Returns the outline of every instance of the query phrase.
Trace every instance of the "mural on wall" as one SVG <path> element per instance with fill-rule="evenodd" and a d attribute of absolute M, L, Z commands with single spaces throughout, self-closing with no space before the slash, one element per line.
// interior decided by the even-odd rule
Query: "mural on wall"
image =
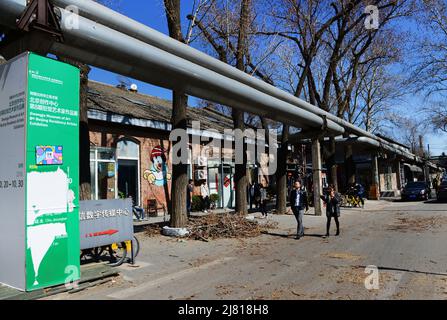
<path fill-rule="evenodd" d="M 167 182 L 167 181 L 171 180 L 171 173 L 168 172 L 167 158 L 166 157 L 164 148 L 158 145 L 152 149 L 150 157 L 152 165 L 149 169 L 144 171 L 143 177 L 152 185 L 159 186 L 164 186 Z"/>

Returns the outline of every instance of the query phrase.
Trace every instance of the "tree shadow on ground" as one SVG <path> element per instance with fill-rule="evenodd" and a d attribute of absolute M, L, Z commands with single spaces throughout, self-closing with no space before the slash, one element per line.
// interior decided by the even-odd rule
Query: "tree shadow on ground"
<path fill-rule="evenodd" d="M 266 231 L 261 233 L 265 234 L 284 238 L 293 238 L 297 235 L 295 233 L 287 234 L 278 233 Z M 303 237 L 309 237 L 324 238 L 325 236 L 325 234 L 309 234 L 305 233 Z"/>
<path fill-rule="evenodd" d="M 447 202 L 447 200 L 440 200 L 436 199 L 432 199 L 430 200 L 424 201 L 424 204 L 444 204 L 444 206 Z"/>

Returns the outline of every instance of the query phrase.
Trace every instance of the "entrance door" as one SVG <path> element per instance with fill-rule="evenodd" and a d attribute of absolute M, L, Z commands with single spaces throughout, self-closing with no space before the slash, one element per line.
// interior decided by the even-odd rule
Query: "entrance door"
<path fill-rule="evenodd" d="M 208 167 L 208 177 L 209 189 L 210 195 L 215 193 L 219 195 L 220 200 L 218 204 L 216 205 L 221 208 L 221 202 L 222 198 L 220 190 L 220 178 L 219 167 Z"/>
<path fill-rule="evenodd" d="M 234 175 L 233 168 L 229 165 L 223 165 L 222 171 L 223 171 L 222 185 L 223 193 L 222 197 L 223 203 L 223 207 L 229 208 L 233 208 L 235 205 L 235 199 L 233 187 L 234 183 L 233 178 L 233 173 Z"/>
<path fill-rule="evenodd" d="M 115 176 L 115 162 L 106 162 L 98 161 L 97 183 L 98 199 L 115 199 L 116 195 Z"/>
<path fill-rule="evenodd" d="M 124 195 L 125 198 L 132 197 L 134 204 L 139 204 L 138 179 L 138 160 L 126 160 L 118 159 L 118 190 L 120 195 Z"/>

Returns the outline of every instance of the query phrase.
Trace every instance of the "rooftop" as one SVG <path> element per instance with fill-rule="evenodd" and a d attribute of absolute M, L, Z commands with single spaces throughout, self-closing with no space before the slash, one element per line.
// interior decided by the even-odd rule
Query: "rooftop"
<path fill-rule="evenodd" d="M 109 114 L 119 115 L 131 118 L 167 123 L 171 123 L 172 105 L 172 101 L 136 92 L 133 92 L 110 85 L 93 81 L 89 81 L 88 102 L 88 109 L 103 112 Z M 200 125 L 201 129 L 215 129 L 222 133 L 224 129 L 229 129 L 233 128 L 233 121 L 231 117 L 223 114 L 209 107 L 188 107 L 187 112 L 188 127 L 190 127 L 192 121 L 200 121 Z"/>

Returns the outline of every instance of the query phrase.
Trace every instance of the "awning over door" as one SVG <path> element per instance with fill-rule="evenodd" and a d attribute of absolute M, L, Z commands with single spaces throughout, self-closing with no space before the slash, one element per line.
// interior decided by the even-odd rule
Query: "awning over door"
<path fill-rule="evenodd" d="M 407 164 L 409 163 L 404 163 L 404 166 L 406 166 L 411 170 L 409 171 L 416 172 L 422 173 L 423 172 L 422 168 L 419 167 L 415 165 Z"/>

